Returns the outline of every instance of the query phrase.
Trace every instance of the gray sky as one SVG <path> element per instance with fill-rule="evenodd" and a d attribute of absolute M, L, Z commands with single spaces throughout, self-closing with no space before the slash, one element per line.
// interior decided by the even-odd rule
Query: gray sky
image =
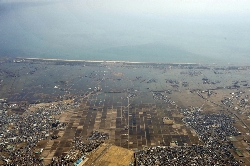
<path fill-rule="evenodd" d="M 239 1 L 233 0 L 132 0 L 54 0 L 56 1 L 40 0 L 25 1 L 19 0 L 0 0 L 0 55 L 32 57 L 62 58 L 69 59 L 88 59 L 99 60 L 101 59 L 128 60 L 132 57 L 131 61 L 154 61 L 148 57 L 155 52 L 155 61 L 162 61 L 167 62 L 171 59 L 171 62 L 180 62 L 183 57 L 192 62 L 196 60 L 199 62 L 210 60 L 215 62 L 228 61 L 229 63 L 233 62 L 244 63 L 249 60 L 250 50 L 248 46 L 250 42 L 250 0 L 244 0 Z M 176 59 L 173 58 L 175 54 L 182 55 Z"/>
<path fill-rule="evenodd" d="M 67 8 L 70 10 L 82 10 L 87 9 L 100 11 L 101 10 L 111 12 L 111 11 L 120 13 L 129 13 L 152 14 L 157 14 L 165 16 L 170 14 L 171 15 L 180 15 L 193 14 L 197 15 L 202 14 L 228 14 L 235 13 L 233 14 L 242 13 L 249 13 L 250 1 L 246 0 L 211 0 L 151 0 L 56 0 L 52 1 L 44 0 L 1 0 L 0 2 L 3 4 L 19 4 L 23 3 L 28 6 L 34 6 L 32 7 L 38 6 L 42 4 L 53 4 L 57 3 L 58 4 L 57 8 L 61 8 L 62 9 Z"/>

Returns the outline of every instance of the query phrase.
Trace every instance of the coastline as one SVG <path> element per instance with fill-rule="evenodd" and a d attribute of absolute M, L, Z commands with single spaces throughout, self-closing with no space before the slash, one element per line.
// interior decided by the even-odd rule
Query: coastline
<path fill-rule="evenodd" d="M 53 62 L 72 62 L 89 63 L 96 63 L 113 64 L 117 63 L 121 64 L 130 64 L 132 65 L 137 64 L 141 64 L 145 65 L 149 64 L 158 65 L 200 65 L 197 63 L 165 63 L 147 62 L 137 62 L 125 61 L 121 61 L 103 60 L 78 60 L 60 59 L 56 59 L 38 58 L 26 58 L 18 57 L 16 58 L 15 58 L 14 62 L 19 62 L 32 61 L 36 61 Z"/>

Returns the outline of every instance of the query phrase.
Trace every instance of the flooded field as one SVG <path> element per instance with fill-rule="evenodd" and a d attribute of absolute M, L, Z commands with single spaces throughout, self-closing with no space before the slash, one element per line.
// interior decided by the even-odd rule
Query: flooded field
<path fill-rule="evenodd" d="M 0 94 L 2 102 L 1 106 L 13 112 L 21 114 L 28 108 L 30 104 L 39 103 L 49 103 L 70 100 L 74 103 L 80 106 L 65 112 L 59 117 L 60 122 L 64 122 L 68 125 L 62 130 L 58 129 L 53 130 L 48 134 L 60 136 L 58 139 L 41 141 L 38 147 L 45 149 L 41 154 L 44 158 L 45 163 L 49 163 L 53 157 L 57 157 L 67 154 L 76 138 L 80 138 L 85 141 L 93 131 L 97 130 L 101 132 L 109 133 L 109 139 L 104 142 L 119 146 L 127 149 L 138 150 L 153 146 L 182 146 L 203 145 L 204 143 L 198 136 L 196 131 L 189 127 L 183 122 L 186 112 L 192 112 L 196 109 L 206 114 L 215 113 L 223 113 L 235 117 L 236 121 L 235 125 L 241 133 L 233 144 L 245 155 L 241 159 L 248 164 L 250 154 L 246 149 L 250 140 L 250 132 L 248 125 L 250 126 L 248 97 L 250 93 L 249 88 L 250 79 L 249 74 L 250 67 L 244 67 L 226 66 L 226 67 L 192 64 L 136 64 L 125 62 L 78 62 L 39 60 L 19 60 L 12 61 L 2 61 L 0 68 L 1 89 Z M 237 157 L 237 154 L 232 152 Z"/>

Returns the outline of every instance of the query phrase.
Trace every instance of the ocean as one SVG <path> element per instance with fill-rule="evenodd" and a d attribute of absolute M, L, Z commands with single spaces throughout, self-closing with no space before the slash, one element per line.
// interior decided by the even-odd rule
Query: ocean
<path fill-rule="evenodd" d="M 226 65 L 230 64 L 245 65 L 249 64 L 250 60 L 250 33 L 249 29 L 250 25 L 250 20 L 244 14 L 232 15 L 183 15 L 179 16 L 138 13 L 127 13 L 110 11 L 98 10 L 93 7 L 83 10 L 76 10 L 75 6 L 67 6 L 61 3 L 51 3 L 47 2 L 41 3 L 0 3 L 0 56 L 22 57 L 29 58 L 44 58 L 67 59 L 92 60 L 106 60 L 129 61 L 167 63 L 184 63 L 221 64 Z"/>

